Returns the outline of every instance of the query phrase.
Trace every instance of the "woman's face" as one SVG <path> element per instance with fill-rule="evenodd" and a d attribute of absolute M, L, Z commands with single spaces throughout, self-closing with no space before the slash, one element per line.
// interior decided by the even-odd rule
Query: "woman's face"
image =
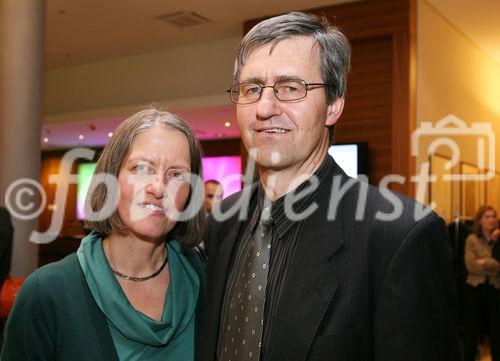
<path fill-rule="evenodd" d="M 134 140 L 130 150 L 122 165 L 118 175 L 118 179 L 120 187 L 120 197 L 118 205 L 118 214 L 123 224 L 127 227 L 129 232 L 141 239 L 160 240 L 175 226 L 175 215 L 183 210 L 189 195 L 189 186 L 190 160 L 189 145 L 186 138 L 181 132 L 160 127 L 154 127 L 139 134 Z"/>
<path fill-rule="evenodd" d="M 498 222 L 496 212 L 493 210 L 487 210 L 482 216 L 479 221 L 483 231 L 491 232 L 492 231 L 498 227 Z"/>

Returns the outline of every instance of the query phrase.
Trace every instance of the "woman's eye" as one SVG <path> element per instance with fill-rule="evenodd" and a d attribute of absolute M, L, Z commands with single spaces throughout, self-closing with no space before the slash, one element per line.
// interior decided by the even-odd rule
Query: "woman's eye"
<path fill-rule="evenodd" d="M 151 170 L 149 165 L 146 163 L 137 163 L 133 168 L 134 171 L 138 174 L 149 174 Z"/>
<path fill-rule="evenodd" d="M 185 182 L 187 178 L 187 175 L 184 173 L 179 171 L 175 171 L 170 173 L 168 178 L 171 180 L 173 180 L 179 182 Z"/>

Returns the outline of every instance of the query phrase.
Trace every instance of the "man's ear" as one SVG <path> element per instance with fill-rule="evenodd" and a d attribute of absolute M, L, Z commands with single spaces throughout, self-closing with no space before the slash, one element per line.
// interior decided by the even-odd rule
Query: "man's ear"
<path fill-rule="evenodd" d="M 333 126 L 338 120 L 343 110 L 345 101 L 343 97 L 339 97 L 331 102 L 328 106 L 327 109 L 327 117 L 325 123 L 327 127 Z"/>

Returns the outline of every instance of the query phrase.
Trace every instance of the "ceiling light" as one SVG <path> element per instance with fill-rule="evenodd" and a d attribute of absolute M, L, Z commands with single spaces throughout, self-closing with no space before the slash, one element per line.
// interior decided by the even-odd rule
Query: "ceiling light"
<path fill-rule="evenodd" d="M 46 137 L 43 139 L 44 143 L 48 143 L 49 142 L 49 138 Z"/>
<path fill-rule="evenodd" d="M 80 134 L 78 138 L 81 140 L 85 139 L 84 138 L 84 135 Z"/>
<path fill-rule="evenodd" d="M 230 127 L 231 125 L 231 123 L 229 122 L 225 122 L 224 125 L 226 128 Z"/>
<path fill-rule="evenodd" d="M 109 132 L 108 135 L 109 139 L 110 138 L 113 136 L 113 132 Z"/>

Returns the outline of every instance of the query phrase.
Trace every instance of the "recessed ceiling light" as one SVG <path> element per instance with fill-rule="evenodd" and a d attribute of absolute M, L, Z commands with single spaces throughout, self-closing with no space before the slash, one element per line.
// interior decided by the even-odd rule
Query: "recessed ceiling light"
<path fill-rule="evenodd" d="M 113 136 L 113 132 L 109 132 L 108 135 L 109 139 L 110 138 Z"/>
<path fill-rule="evenodd" d="M 49 142 L 49 138 L 46 137 L 43 139 L 44 143 L 48 143 Z"/>
<path fill-rule="evenodd" d="M 231 123 L 229 122 L 225 122 L 224 125 L 226 128 L 230 127 L 231 125 Z"/>
<path fill-rule="evenodd" d="M 84 135 L 80 134 L 78 138 L 81 140 L 85 139 L 84 138 Z"/>

